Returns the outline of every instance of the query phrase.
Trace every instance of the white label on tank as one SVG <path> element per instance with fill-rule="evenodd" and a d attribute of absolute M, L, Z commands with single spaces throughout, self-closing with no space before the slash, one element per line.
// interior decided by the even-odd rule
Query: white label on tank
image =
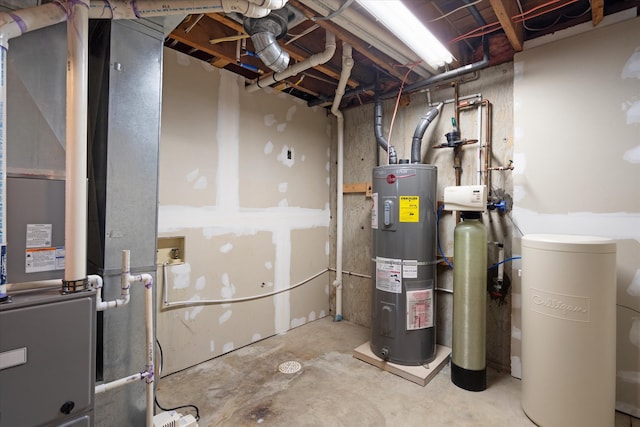
<path fill-rule="evenodd" d="M 417 278 L 418 276 L 418 261 L 416 260 L 403 260 L 403 272 L 402 277 L 405 278 Z"/>
<path fill-rule="evenodd" d="M 376 257 L 376 289 L 388 292 L 397 293 L 402 293 L 402 281 L 401 277 L 402 261 L 399 259 L 388 259 L 390 258 Z"/>
<path fill-rule="evenodd" d="M 27 249 L 25 255 L 25 273 L 30 273 L 48 271 L 56 270 L 56 248 L 39 248 L 35 249 Z"/>
<path fill-rule="evenodd" d="M 52 234 L 52 224 L 27 224 L 26 235 L 26 248 L 42 248 L 51 246 Z"/>
<path fill-rule="evenodd" d="M 372 196 L 372 202 L 371 223 L 371 228 L 374 229 L 378 229 L 378 193 L 373 193 Z"/>
<path fill-rule="evenodd" d="M 407 330 L 425 329 L 433 326 L 433 307 L 432 290 L 430 289 L 407 291 L 406 300 L 406 308 L 407 306 L 406 318 Z"/>

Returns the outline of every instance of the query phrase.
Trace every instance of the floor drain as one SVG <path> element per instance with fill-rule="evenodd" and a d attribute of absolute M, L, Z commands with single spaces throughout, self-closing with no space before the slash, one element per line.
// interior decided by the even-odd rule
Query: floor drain
<path fill-rule="evenodd" d="M 290 374 L 298 372 L 301 368 L 301 364 L 299 362 L 295 361 L 288 361 L 280 364 L 278 370 L 279 368 L 279 371 L 286 374 Z"/>

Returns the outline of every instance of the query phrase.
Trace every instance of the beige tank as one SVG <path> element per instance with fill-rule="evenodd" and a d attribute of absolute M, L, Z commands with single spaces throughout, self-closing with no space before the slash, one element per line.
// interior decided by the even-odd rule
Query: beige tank
<path fill-rule="evenodd" d="M 546 427 L 590 426 L 597 427 L 613 426 L 615 421 L 616 301 L 616 243 L 612 239 L 588 236 L 539 234 L 522 237 L 522 407 L 527 416 L 538 425 Z"/>

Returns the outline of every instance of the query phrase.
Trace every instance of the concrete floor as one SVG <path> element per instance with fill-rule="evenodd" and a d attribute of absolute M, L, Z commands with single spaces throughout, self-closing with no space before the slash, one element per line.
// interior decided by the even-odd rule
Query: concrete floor
<path fill-rule="evenodd" d="M 377 368 L 352 356 L 355 348 L 369 340 L 369 329 L 347 322 L 335 322 L 326 317 L 291 330 L 283 335 L 269 338 L 161 379 L 157 387 L 157 401 L 165 408 L 188 404 L 198 405 L 200 415 L 199 426 L 247 426 L 259 424 L 274 426 L 410 426 L 503 427 L 535 426 L 520 408 L 520 381 L 507 374 L 489 370 L 487 391 L 470 393 L 451 384 L 448 364 L 424 387 Z M 616 427 L 640 427 L 640 420 L 616 413 Z M 289 374 L 278 372 L 279 365 L 287 361 L 298 361 L 303 367 L 296 373 Z M 194 413 L 188 409 L 179 409 L 182 414 Z"/>

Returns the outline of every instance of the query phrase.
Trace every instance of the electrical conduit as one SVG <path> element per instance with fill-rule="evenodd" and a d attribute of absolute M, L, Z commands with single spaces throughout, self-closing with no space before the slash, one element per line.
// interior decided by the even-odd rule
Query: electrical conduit
<path fill-rule="evenodd" d="M 342 69 L 331 111 L 337 117 L 337 175 L 336 232 L 336 278 L 333 284 L 336 289 L 336 310 L 335 321 L 342 321 L 342 291 L 343 287 L 342 280 L 343 265 L 342 261 L 343 255 L 343 192 L 344 156 L 344 119 L 343 114 L 339 109 L 341 100 L 345 92 L 345 88 L 353 67 L 354 63 L 352 56 L 352 47 L 348 44 L 343 42 Z"/>
<path fill-rule="evenodd" d="M 308 69 L 327 62 L 333 57 L 336 47 L 335 36 L 327 30 L 326 35 L 325 50 L 315 54 L 304 60 L 289 67 L 282 72 L 274 73 L 260 79 L 251 85 L 245 86 L 245 90 L 248 92 L 254 92 L 290 77 Z"/>

